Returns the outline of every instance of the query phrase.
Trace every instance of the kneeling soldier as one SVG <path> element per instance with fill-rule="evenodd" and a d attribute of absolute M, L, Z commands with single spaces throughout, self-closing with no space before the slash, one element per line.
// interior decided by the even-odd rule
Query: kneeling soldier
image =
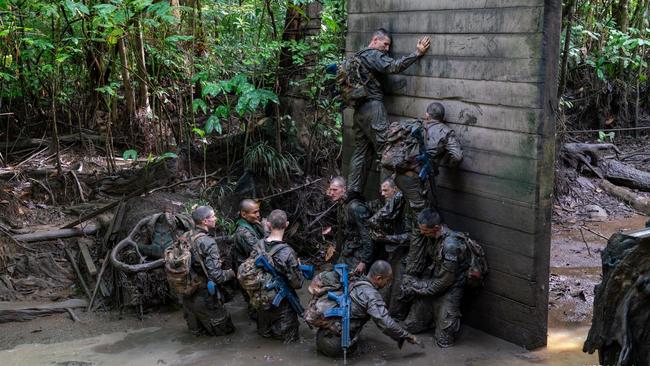
<path fill-rule="evenodd" d="M 435 331 L 434 336 L 437 345 L 444 348 L 452 346 L 456 335 L 460 328 L 460 306 L 468 276 L 470 254 L 462 236 L 449 228 L 441 222 L 440 215 L 435 211 L 427 208 L 420 213 L 417 219 L 420 239 L 425 243 L 423 260 L 425 268 L 412 276 L 405 274 L 402 285 L 402 295 L 416 298 L 405 322 L 407 329 L 414 333 L 420 333 L 433 327 Z"/>

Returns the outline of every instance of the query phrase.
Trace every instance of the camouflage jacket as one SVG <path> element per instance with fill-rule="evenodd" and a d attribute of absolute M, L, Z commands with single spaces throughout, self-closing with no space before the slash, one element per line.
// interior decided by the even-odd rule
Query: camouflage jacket
<path fill-rule="evenodd" d="M 438 295 L 443 293 L 453 287 L 464 287 L 467 277 L 466 271 L 469 267 L 469 254 L 464 240 L 454 231 L 443 225 L 443 231 L 441 237 L 437 239 L 427 238 L 425 260 L 426 268 L 414 277 L 409 276 L 405 276 L 402 286 L 406 288 L 410 287 L 414 288 L 416 293 L 423 295 Z"/>
<path fill-rule="evenodd" d="M 361 200 L 356 198 L 352 199 L 345 198 L 343 202 L 337 206 L 337 236 L 336 234 L 337 250 L 341 255 L 349 257 L 354 255 L 358 251 L 358 256 L 362 262 L 369 264 L 372 262 L 373 252 L 373 244 L 366 223 L 371 214 L 365 203 Z"/>
<path fill-rule="evenodd" d="M 233 245 L 232 256 L 233 268 L 237 269 L 241 263 L 249 257 L 252 249 L 256 246 L 259 241 L 265 237 L 265 232 L 261 224 L 254 223 L 250 223 L 242 218 L 237 221 L 237 227 L 233 237 L 234 244 Z"/>
<path fill-rule="evenodd" d="M 367 221 L 369 227 L 371 228 L 370 233 L 373 240 L 392 244 L 392 247 L 387 245 L 387 250 L 394 249 L 396 245 L 403 245 L 407 243 L 412 226 L 410 216 L 407 212 L 406 207 L 407 203 L 401 191 L 397 191 L 394 196 L 387 200 L 383 206 Z"/>
<path fill-rule="evenodd" d="M 199 261 L 202 261 L 210 281 L 211 280 L 218 284 L 222 284 L 235 278 L 235 273 L 231 270 L 227 270 L 223 268 L 224 262 L 217 244 L 213 237 L 212 238 L 206 230 L 197 227 L 192 233 L 193 236 L 199 233 L 205 234 L 198 237 L 194 242 L 194 248 L 197 250 L 192 250 L 192 270 L 201 276 L 205 276 L 205 273 Z"/>
<path fill-rule="evenodd" d="M 286 244 L 286 246 L 276 252 L 273 256 L 273 260 L 275 269 L 285 276 L 290 286 L 295 289 L 298 289 L 302 287 L 304 280 L 303 275 L 299 268 L 299 264 L 297 256 L 294 250 L 284 241 L 270 241 L 264 240 L 265 251 L 268 253 L 275 246 L 281 244 Z"/>
<path fill-rule="evenodd" d="M 430 160 L 435 166 L 439 166 L 443 161 L 447 165 L 453 167 L 457 166 L 461 161 L 463 156 L 461 146 L 456 138 L 454 130 L 450 128 L 443 122 L 435 120 L 424 121 L 424 128 L 425 132 L 424 137 L 427 154 Z"/>
<path fill-rule="evenodd" d="M 407 56 L 402 57 L 396 60 L 390 57 L 387 53 L 371 48 L 362 49 L 358 54 L 361 62 L 372 75 L 369 80 L 366 86 L 368 93 L 368 100 L 377 100 L 382 101 L 384 96 L 380 79 L 382 75 L 399 73 L 403 71 L 415 62 L 419 58 L 415 52 Z"/>
<path fill-rule="evenodd" d="M 385 334 L 397 341 L 406 338 L 410 333 L 403 329 L 389 314 L 386 304 L 377 289 L 365 276 L 355 278 L 357 279 L 352 283 L 350 292 L 351 302 L 351 308 L 350 312 L 351 326 L 354 330 L 350 334 L 355 334 L 368 320 L 372 319 L 379 329 Z"/>

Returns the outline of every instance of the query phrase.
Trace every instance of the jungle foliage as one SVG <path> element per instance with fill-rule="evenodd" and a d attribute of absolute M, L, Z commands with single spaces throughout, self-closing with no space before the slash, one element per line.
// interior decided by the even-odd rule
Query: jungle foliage
<path fill-rule="evenodd" d="M 303 152 L 340 140 L 339 106 L 332 100 L 323 66 L 342 57 L 344 41 L 345 5 L 343 0 L 175 0 L 0 0 L 0 120 L 7 121 L 3 140 L 12 141 L 32 137 L 47 137 L 58 147 L 59 136 L 78 134 L 85 144 L 91 143 L 84 135 L 97 134 L 104 143 L 92 147 L 103 149 L 108 156 L 129 158 L 175 152 L 184 147 L 190 149 L 215 143 L 226 143 L 229 150 L 228 166 L 232 166 L 237 156 L 242 159 L 245 147 L 258 146 L 246 158 L 246 164 L 253 168 L 261 167 L 269 157 L 284 156 L 280 167 L 267 167 L 284 177 L 288 165 L 298 159 L 302 164 L 314 159 Z M 289 95 L 300 98 L 315 106 L 317 118 L 299 122 L 280 108 L 280 98 Z M 298 146 L 296 136 L 302 128 L 318 135 L 308 141 L 315 146 Z M 0 164 L 10 163 L 11 148 L 4 148 Z"/>
<path fill-rule="evenodd" d="M 565 0 L 563 10 L 562 56 L 560 69 L 559 94 L 571 128 L 576 129 L 592 129 L 635 128 L 650 123 L 650 117 L 648 111 L 650 107 L 650 72 L 648 68 L 648 61 L 650 57 L 650 2 L 646 0 L 616 0 L 612 1 L 596 0 Z"/>

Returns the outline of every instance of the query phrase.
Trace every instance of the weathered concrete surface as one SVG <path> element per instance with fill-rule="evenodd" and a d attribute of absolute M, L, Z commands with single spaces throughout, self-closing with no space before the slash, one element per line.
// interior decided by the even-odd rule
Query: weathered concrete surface
<path fill-rule="evenodd" d="M 127 331 L 110 330 L 105 334 L 89 336 L 81 328 L 111 326 L 108 321 L 93 322 L 90 314 L 81 313 L 82 322 L 68 328 L 82 330 L 75 336 L 68 331 L 60 338 L 45 338 L 49 344 L 39 344 L 28 342 L 0 352 L 0 364 L 5 366 L 68 365 L 117 365 L 121 366 L 168 365 L 334 365 L 343 363 L 316 354 L 313 338 L 315 333 L 302 324 L 301 329 L 302 342 L 295 344 L 285 345 L 277 341 L 262 339 L 256 334 L 254 324 L 246 320 L 245 310 L 239 298 L 231 309 L 237 330 L 231 337 L 211 338 L 195 338 L 189 334 L 180 311 L 150 314 L 144 322 L 133 319 L 133 315 L 127 315 L 130 325 Z M 389 338 L 382 335 L 373 324 L 367 324 L 358 354 L 350 359 L 350 365 L 408 364 L 413 365 L 578 365 L 597 364 L 597 357 L 582 354 L 580 350 L 587 328 L 579 328 L 569 331 L 551 332 L 547 349 L 530 352 L 470 327 L 464 327 L 460 338 L 455 347 L 444 350 L 434 346 L 431 335 L 423 335 L 424 349 L 406 344 L 401 351 Z M 32 322 L 28 324 L 45 333 L 57 331 L 43 323 Z M 0 327 L 0 332 L 6 334 L 7 328 Z M 72 323 L 69 319 L 59 319 Z"/>

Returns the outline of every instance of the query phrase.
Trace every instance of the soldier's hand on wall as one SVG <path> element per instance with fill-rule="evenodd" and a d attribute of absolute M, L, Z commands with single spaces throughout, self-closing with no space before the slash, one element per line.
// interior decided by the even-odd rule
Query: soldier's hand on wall
<path fill-rule="evenodd" d="M 420 38 L 417 44 L 416 48 L 416 52 L 418 56 L 420 56 L 424 55 L 430 46 L 431 40 L 429 36 L 425 36 L 425 37 Z"/>

